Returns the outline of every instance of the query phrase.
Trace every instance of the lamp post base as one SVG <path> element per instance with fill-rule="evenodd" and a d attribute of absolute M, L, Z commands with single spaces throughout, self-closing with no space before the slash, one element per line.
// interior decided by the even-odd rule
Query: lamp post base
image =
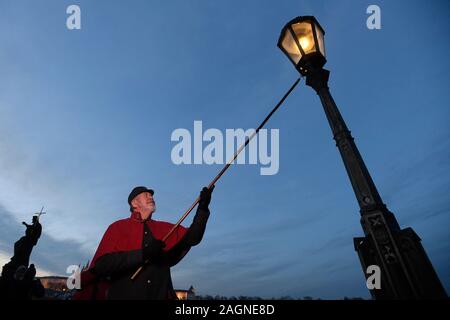
<path fill-rule="evenodd" d="M 390 243 L 388 236 L 382 232 L 378 235 L 379 239 L 375 240 L 372 235 L 354 238 L 354 247 L 358 254 L 363 269 L 367 278 L 371 275 L 366 273 L 368 267 L 372 265 L 379 266 L 381 271 L 381 285 L 379 289 L 369 289 L 373 298 L 379 300 L 406 299 L 446 299 L 447 295 L 421 243 L 421 240 L 412 228 L 406 228 L 398 231 L 392 232 L 392 237 L 395 244 Z M 395 254 L 392 244 L 399 251 Z"/>

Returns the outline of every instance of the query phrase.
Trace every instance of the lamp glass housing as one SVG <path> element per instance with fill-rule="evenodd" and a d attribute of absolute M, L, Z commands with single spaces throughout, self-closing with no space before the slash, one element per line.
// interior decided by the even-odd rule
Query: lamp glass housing
<path fill-rule="evenodd" d="M 283 37 L 282 43 L 282 47 L 286 50 L 288 58 L 295 64 L 297 64 L 300 60 L 302 56 L 302 55 L 294 38 L 290 30 L 286 30 Z"/>
<path fill-rule="evenodd" d="M 317 24 L 313 25 L 315 26 L 316 36 L 317 34 L 318 45 L 320 52 L 325 58 L 326 56 L 325 50 L 324 35 L 323 31 Z"/>
<path fill-rule="evenodd" d="M 326 63 L 324 39 L 324 31 L 316 19 L 312 16 L 302 16 L 294 19 L 287 23 L 282 30 L 278 42 L 278 46 L 288 57 L 302 75 L 306 75 L 308 71 L 314 68 L 321 68 Z"/>
<path fill-rule="evenodd" d="M 301 23 L 296 23 L 291 26 L 291 27 L 298 42 L 298 44 L 301 48 L 305 55 L 312 53 L 317 51 L 317 46 L 315 41 L 314 38 L 312 26 L 309 22 L 299 22 Z"/>

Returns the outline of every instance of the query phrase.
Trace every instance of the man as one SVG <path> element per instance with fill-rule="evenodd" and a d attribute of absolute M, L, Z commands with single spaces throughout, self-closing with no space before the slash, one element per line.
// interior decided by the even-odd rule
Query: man
<path fill-rule="evenodd" d="M 203 236 L 210 213 L 208 208 L 214 186 L 210 189 L 204 187 L 200 194 L 200 199 L 196 214 L 190 227 L 187 229 L 180 225 L 165 242 L 161 241 L 172 228 L 173 224 L 152 219 L 152 215 L 156 209 L 154 198 L 154 190 L 140 186 L 133 189 L 127 198 L 131 213 L 129 218 L 117 221 L 110 225 L 104 235 L 89 268 L 81 274 L 81 290 L 75 295 L 73 299 L 134 299 L 138 300 L 143 299 L 159 300 L 176 298 L 171 279 L 170 268 L 176 264 L 184 257 L 191 247 L 199 244 Z M 134 280 L 130 278 L 140 266 L 144 267 Z"/>

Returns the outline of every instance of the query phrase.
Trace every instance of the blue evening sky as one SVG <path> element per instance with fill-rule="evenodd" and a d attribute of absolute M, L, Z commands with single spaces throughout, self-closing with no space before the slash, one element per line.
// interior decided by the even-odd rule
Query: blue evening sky
<path fill-rule="evenodd" d="M 153 218 L 175 222 L 222 166 L 218 165 L 173 165 L 170 155 L 175 143 L 169 140 L 174 129 L 185 128 L 192 132 L 195 119 L 203 121 L 203 127 L 220 129 L 255 128 L 298 76 L 292 65 L 275 45 L 284 23 L 299 15 L 315 15 L 326 32 L 327 68 L 331 70 L 330 88 L 364 158 L 383 199 L 403 227 L 411 227 L 417 232 L 445 288 L 450 290 L 450 195 L 450 146 L 449 33 L 449 1 L 260 1 L 209 1 L 205 0 L 173 1 L 24 1 L 0 0 L 0 259 L 3 265 L 12 254 L 13 243 L 24 233 L 21 224 L 44 205 L 48 213 L 41 218 L 44 232 L 31 258 L 42 274 L 65 274 L 68 265 L 84 263 L 91 258 L 106 227 L 114 221 L 129 216 L 126 197 L 133 186 L 146 185 L 153 188 L 158 209 Z M 261 176 L 260 165 L 233 165 L 216 186 L 211 205 L 212 214 L 202 243 L 172 270 L 175 288 L 185 289 L 193 284 L 198 294 L 275 297 L 287 296 L 338 299 L 347 296 L 370 297 L 352 239 L 363 234 L 359 219 L 359 209 L 316 92 L 302 82 L 266 126 L 280 131 L 280 167 L 277 175 Z M 81 7 L 81 30 L 66 29 L 66 8 L 73 3 Z M 373 3 L 381 7 L 381 30 L 368 30 L 366 8 Z M 189 226 L 192 214 L 183 225 Z"/>

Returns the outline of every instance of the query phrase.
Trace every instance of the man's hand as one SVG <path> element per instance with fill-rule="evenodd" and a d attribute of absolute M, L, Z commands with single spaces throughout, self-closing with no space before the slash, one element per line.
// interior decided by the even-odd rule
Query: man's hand
<path fill-rule="evenodd" d="M 153 261 L 151 260 L 156 260 L 160 258 L 163 252 L 163 248 L 165 247 L 165 243 L 161 240 L 153 239 L 148 245 L 143 247 L 143 255 L 144 261 L 148 260 Z"/>
<path fill-rule="evenodd" d="M 209 190 L 207 187 L 203 187 L 203 188 L 200 194 L 199 207 L 200 208 L 204 209 L 208 209 L 211 199 L 211 195 L 215 187 L 215 185 L 213 185 Z"/>

